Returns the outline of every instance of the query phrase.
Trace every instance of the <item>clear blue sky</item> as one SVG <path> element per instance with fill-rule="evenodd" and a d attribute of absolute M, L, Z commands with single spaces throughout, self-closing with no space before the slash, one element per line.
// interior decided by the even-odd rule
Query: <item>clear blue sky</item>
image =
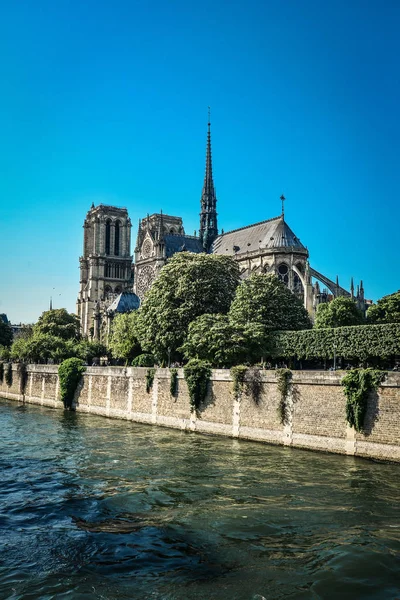
<path fill-rule="evenodd" d="M 351 276 L 363 280 L 367 297 L 375 299 L 399 289 L 398 232 L 400 221 L 400 132 L 399 107 L 400 5 L 399 1 L 317 0 L 212 1 L 58 0 L 5 0 L 0 7 L 0 211 L 0 312 L 6 312 L 13 322 L 33 322 L 47 307 L 51 293 L 55 304 L 74 311 L 79 285 L 78 259 L 82 249 L 83 219 L 93 200 L 129 208 L 135 239 L 137 218 L 158 210 L 183 217 L 187 234 L 198 228 L 199 201 L 204 173 L 207 108 L 211 104 L 214 175 L 218 199 L 219 226 L 227 230 L 275 216 L 280 212 L 279 196 L 285 192 L 287 221 L 309 250 L 311 266 L 348 287 Z"/>

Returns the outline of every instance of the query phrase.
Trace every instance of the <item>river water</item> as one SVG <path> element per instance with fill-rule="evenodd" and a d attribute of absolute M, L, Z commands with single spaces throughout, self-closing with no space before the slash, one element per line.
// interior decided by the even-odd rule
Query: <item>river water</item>
<path fill-rule="evenodd" d="M 0 400 L 0 531 L 0 599 L 18 600 L 117 599 L 144 600 L 200 600 L 359 599 L 400 599 L 400 465 L 381 464 L 356 458 L 324 454 L 189 433 L 92 416 L 70 413 Z"/>

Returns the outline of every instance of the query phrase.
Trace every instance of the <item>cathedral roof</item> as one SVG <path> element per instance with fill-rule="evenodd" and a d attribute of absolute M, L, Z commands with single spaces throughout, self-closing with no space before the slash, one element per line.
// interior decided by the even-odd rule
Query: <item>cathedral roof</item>
<path fill-rule="evenodd" d="M 164 238 L 166 257 L 169 258 L 174 254 L 178 252 L 186 251 L 194 253 L 199 253 L 203 252 L 203 246 L 201 241 L 198 237 L 176 234 L 165 234 Z"/>
<path fill-rule="evenodd" d="M 138 296 L 132 292 L 122 292 L 112 303 L 108 308 L 108 312 L 119 313 L 125 313 L 133 311 L 138 309 L 140 305 L 140 300 Z"/>
<path fill-rule="evenodd" d="M 225 233 L 218 236 L 214 242 L 212 252 L 216 254 L 240 254 L 266 248 L 270 249 L 289 248 L 299 249 L 305 251 L 305 247 L 290 228 L 282 216 L 280 216 Z"/>

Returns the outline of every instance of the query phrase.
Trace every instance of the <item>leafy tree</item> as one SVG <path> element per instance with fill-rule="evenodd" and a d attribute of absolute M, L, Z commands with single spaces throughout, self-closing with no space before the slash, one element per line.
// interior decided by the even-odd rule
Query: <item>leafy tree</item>
<path fill-rule="evenodd" d="M 66 340 L 76 339 L 75 340 L 80 339 L 80 322 L 78 316 L 67 311 L 66 308 L 44 311 L 34 326 L 34 335 L 39 334 L 46 334 Z"/>
<path fill-rule="evenodd" d="M 367 311 L 367 321 L 372 324 L 400 323 L 400 290 L 398 292 L 385 296 L 376 302 L 378 303 L 369 307 Z"/>
<path fill-rule="evenodd" d="M 141 347 L 138 338 L 138 330 L 137 321 L 138 315 L 136 310 L 135 312 L 121 314 L 117 314 L 113 320 L 112 325 L 112 330 L 109 342 L 109 348 L 112 354 L 116 358 L 120 358 L 125 359 L 127 363 L 132 361 L 132 359 L 141 353 Z"/>
<path fill-rule="evenodd" d="M 50 359 L 57 363 L 67 358 L 74 356 L 76 352 L 76 343 L 72 340 L 66 340 L 52 335 L 40 333 L 36 333 L 29 338 L 18 338 L 11 347 L 11 359 L 21 361 L 35 363 L 45 363 Z"/>
<path fill-rule="evenodd" d="M 348 297 L 344 297 L 340 296 L 327 303 L 320 304 L 317 309 L 315 321 L 315 328 L 333 328 L 345 326 L 361 325 L 364 321 L 364 317 L 362 312 L 357 306 L 354 300 Z"/>
<path fill-rule="evenodd" d="M 275 275 L 253 274 L 238 287 L 229 314 L 230 320 L 234 323 L 244 325 L 251 323 L 262 325 L 268 330 L 294 330 L 307 329 L 311 327 L 311 322 L 307 312 L 302 303 Z"/>
<path fill-rule="evenodd" d="M 11 326 L 7 321 L 7 323 L 0 319 L 0 346 L 9 347 L 11 346 L 13 338 L 13 332 Z"/>
<path fill-rule="evenodd" d="M 91 364 L 94 358 L 99 358 L 107 355 L 108 351 L 106 346 L 97 341 L 90 341 L 85 339 L 76 344 L 74 348 L 74 356 L 78 357 L 88 364 Z"/>
<path fill-rule="evenodd" d="M 266 343 L 265 329 L 262 325 L 251 323 L 244 325 L 232 323 L 226 315 L 216 315 L 206 314 L 199 317 L 189 325 L 187 338 L 182 348 L 185 357 L 189 359 L 196 358 L 208 361 L 215 367 L 225 367 L 246 362 L 251 364 L 260 360 Z"/>
<path fill-rule="evenodd" d="M 239 283 L 239 271 L 237 263 L 230 257 L 182 252 L 175 254 L 172 258 L 162 269 L 158 277 L 147 294 L 142 306 L 138 312 L 138 329 L 139 339 L 143 349 L 156 355 L 161 362 L 167 362 L 169 358 L 174 358 L 185 341 L 190 323 L 199 316 L 207 313 L 214 314 L 226 314 L 234 297 L 235 291 Z"/>

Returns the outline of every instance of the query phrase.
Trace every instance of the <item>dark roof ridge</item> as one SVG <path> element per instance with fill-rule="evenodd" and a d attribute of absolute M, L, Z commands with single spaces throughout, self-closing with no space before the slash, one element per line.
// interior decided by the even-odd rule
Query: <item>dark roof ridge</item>
<path fill-rule="evenodd" d="M 247 229 L 259 225 L 276 220 L 282 219 L 282 215 L 278 215 L 280 216 L 264 220 L 260 222 L 255 223 L 239 228 L 232 230 L 219 234 L 217 239 L 226 235 L 229 234 Z"/>

